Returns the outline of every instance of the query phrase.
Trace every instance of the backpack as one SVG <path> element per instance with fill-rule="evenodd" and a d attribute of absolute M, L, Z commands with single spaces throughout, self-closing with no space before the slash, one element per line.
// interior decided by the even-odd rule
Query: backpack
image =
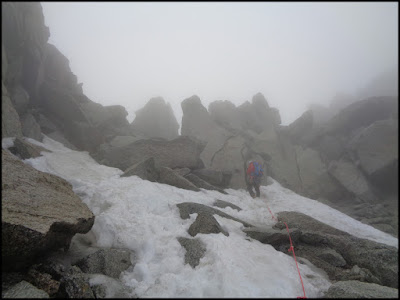
<path fill-rule="evenodd" d="M 251 162 L 248 168 L 248 172 L 251 176 L 260 177 L 263 175 L 263 172 L 261 164 L 257 163 L 259 162 L 253 161 L 255 162 Z"/>

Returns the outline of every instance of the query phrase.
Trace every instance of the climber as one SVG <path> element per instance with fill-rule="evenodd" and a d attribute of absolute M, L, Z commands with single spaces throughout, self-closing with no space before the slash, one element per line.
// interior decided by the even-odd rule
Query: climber
<path fill-rule="evenodd" d="M 261 179 L 263 175 L 263 170 L 261 164 L 256 161 L 248 161 L 247 163 L 246 180 L 247 190 L 249 191 L 251 198 L 260 197 L 260 189 Z M 256 192 L 256 196 L 253 190 L 253 186 Z"/>

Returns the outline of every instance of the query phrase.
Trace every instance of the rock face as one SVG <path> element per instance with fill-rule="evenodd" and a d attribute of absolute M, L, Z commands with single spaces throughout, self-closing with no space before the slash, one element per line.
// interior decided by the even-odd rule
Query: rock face
<path fill-rule="evenodd" d="M 176 119 L 170 104 L 165 102 L 163 98 L 159 97 L 149 99 L 149 102 L 141 109 L 136 112 L 136 116 L 131 125 L 133 132 L 144 136 L 150 138 L 162 138 L 167 140 L 171 140 L 177 138 L 179 134 L 178 133 L 179 125 Z"/>
<path fill-rule="evenodd" d="M 63 247 L 67 249 L 71 239 L 75 233 L 85 233 L 90 230 L 94 222 L 94 216 L 88 208 L 72 190 L 71 184 L 56 176 L 38 171 L 30 166 L 25 164 L 3 149 L 2 154 L 2 249 L 3 269 L 17 269 L 23 267 L 32 262 L 35 257 L 46 252 Z"/>
<path fill-rule="evenodd" d="M 41 3 L 10 3 L 2 3 L 2 117 L 2 136 L 25 136 L 40 140 L 43 133 L 70 147 L 82 150 L 93 151 L 108 138 L 113 135 L 130 135 L 129 123 L 126 119 L 127 113 L 122 106 L 113 106 L 105 107 L 90 100 L 82 93 L 82 84 L 77 83 L 77 78 L 71 71 L 68 60 L 55 46 L 48 43 L 50 33 L 49 28 L 45 26 Z"/>

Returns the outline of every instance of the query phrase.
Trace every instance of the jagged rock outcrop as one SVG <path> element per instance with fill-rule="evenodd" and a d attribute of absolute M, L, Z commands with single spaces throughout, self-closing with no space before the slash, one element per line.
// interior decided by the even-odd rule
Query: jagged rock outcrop
<path fill-rule="evenodd" d="M 162 138 L 168 140 L 173 140 L 179 136 L 178 132 L 179 126 L 172 109 L 170 104 L 166 103 L 164 99 L 160 97 L 156 97 L 149 100 L 144 107 L 136 112 L 136 116 L 131 125 L 133 132 L 144 136 L 148 138 Z"/>
<path fill-rule="evenodd" d="M 181 135 L 194 137 L 204 142 L 208 141 L 210 136 L 216 131 L 218 127 L 213 121 L 210 116 L 208 111 L 202 104 L 200 98 L 196 95 L 194 95 L 186 99 L 181 102 L 181 107 L 183 112 L 182 121 Z"/>
<path fill-rule="evenodd" d="M 126 119 L 127 113 L 123 107 L 119 106 L 104 107 L 88 99 L 83 93 L 81 84 L 77 82 L 77 77 L 71 72 L 68 59 L 54 46 L 47 42 L 50 34 L 49 28 L 45 26 L 41 5 L 37 2 L 4 2 L 2 6 L 2 80 L 4 84 L 2 88 L 2 106 L 3 110 L 2 127 L 3 137 L 10 136 L 27 136 L 41 141 L 43 133 L 73 149 L 85 150 L 91 152 L 106 140 L 115 135 L 131 135 L 129 124 Z"/>
<path fill-rule="evenodd" d="M 68 250 L 71 239 L 75 233 L 84 233 L 90 230 L 94 222 L 94 215 L 73 191 L 71 185 L 66 181 L 56 176 L 38 171 L 32 167 L 25 164 L 3 148 L 2 153 L 2 250 L 3 270 L 18 269 L 31 264 L 36 257 L 47 252 L 63 247 Z"/>

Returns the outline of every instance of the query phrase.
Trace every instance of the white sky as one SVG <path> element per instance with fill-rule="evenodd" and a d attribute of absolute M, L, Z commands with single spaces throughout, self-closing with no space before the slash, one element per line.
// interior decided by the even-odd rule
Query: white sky
<path fill-rule="evenodd" d="M 151 97 L 160 96 L 171 103 L 179 124 L 182 118 L 181 101 L 195 94 L 199 96 L 206 109 L 211 101 L 228 99 L 238 106 L 259 92 L 263 93 L 270 105 L 279 109 L 283 125 L 289 124 L 302 114 L 310 102 L 328 104 L 336 92 L 353 93 L 371 79 L 380 73 L 398 66 L 398 2 L 392 2 L 233 2 L 85 2 L 42 2 L 46 25 L 50 28 L 50 41 L 69 59 L 71 68 L 83 85 L 84 92 L 91 100 L 106 105 L 122 104 L 129 113 L 128 120 L 133 121 L 135 111 L 143 107 Z"/>
<path fill-rule="evenodd" d="M 275 223 L 268 210 L 267 205 L 275 216 L 281 211 L 299 211 L 327 224 L 356 236 L 398 247 L 398 239 L 349 217 L 319 202 L 300 196 L 289 190 L 282 187 L 275 181 L 270 185 L 261 187 L 262 199 L 252 199 L 245 190 L 227 190 L 228 195 L 206 190 L 197 192 L 180 189 L 168 185 L 142 180 L 136 176 L 120 177 L 123 171 L 97 164 L 86 152 L 73 151 L 46 137 L 42 143 L 29 138 L 28 141 L 52 150 L 52 152 L 42 152 L 43 156 L 23 161 L 39 170 L 60 176 L 71 183 L 74 190 L 88 206 L 96 217 L 92 230 L 98 242 L 93 246 L 125 248 L 133 250 L 138 254 L 138 261 L 134 269 L 122 272 L 120 278 L 126 285 L 132 287 L 139 298 L 146 297 L 236 297 L 293 298 L 303 296 L 303 291 L 293 257 L 277 251 L 271 246 L 249 238 L 242 232 L 243 224 L 215 215 L 216 219 L 229 234 L 228 238 L 222 234 L 199 234 L 195 236 L 206 244 L 207 251 L 194 270 L 184 263 L 185 250 L 180 245 L 176 238 L 181 236 L 191 238 L 187 231 L 198 215 L 193 213 L 188 220 L 181 220 L 176 204 L 183 202 L 195 202 L 211 206 L 216 199 L 228 201 L 242 208 L 239 212 L 228 207 L 220 210 L 257 226 L 271 227 Z M 307 298 L 321 297 L 331 284 L 322 272 L 310 264 L 298 263 Z M 12 138 L 4 138 L 1 147 L 7 148 L 13 145 Z"/>

